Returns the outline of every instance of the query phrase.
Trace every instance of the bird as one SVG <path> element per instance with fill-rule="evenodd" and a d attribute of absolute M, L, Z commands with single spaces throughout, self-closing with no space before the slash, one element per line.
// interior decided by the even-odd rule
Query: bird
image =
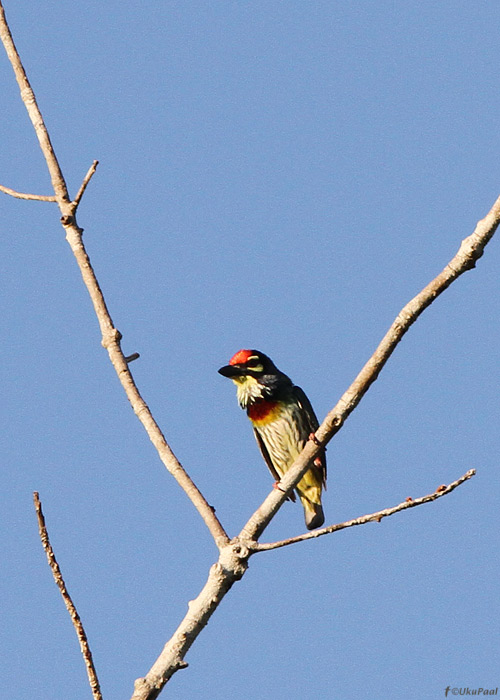
<path fill-rule="evenodd" d="M 238 401 L 241 408 L 246 410 L 254 431 L 255 437 L 263 457 L 271 473 L 278 483 L 298 456 L 309 439 L 314 439 L 314 434 L 319 424 L 310 402 L 303 390 L 294 384 L 288 376 L 279 370 L 270 358 L 260 351 L 253 349 L 241 349 L 231 358 L 228 365 L 222 367 L 217 371 L 223 376 L 229 378 L 236 384 Z M 314 462 L 298 483 L 295 490 L 303 506 L 306 526 L 310 531 L 324 524 L 324 513 L 321 500 L 323 488 L 326 488 L 326 458 L 324 451 Z M 292 501 L 296 500 L 293 491 L 289 497 Z"/>

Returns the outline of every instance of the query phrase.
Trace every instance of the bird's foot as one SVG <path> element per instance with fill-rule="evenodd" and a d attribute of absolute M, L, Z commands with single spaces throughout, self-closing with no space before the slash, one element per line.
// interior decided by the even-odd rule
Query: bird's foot
<path fill-rule="evenodd" d="M 321 444 L 317 438 L 315 433 L 313 432 L 312 431 L 309 435 L 308 439 L 311 441 L 313 441 L 317 446 L 321 446 Z"/>

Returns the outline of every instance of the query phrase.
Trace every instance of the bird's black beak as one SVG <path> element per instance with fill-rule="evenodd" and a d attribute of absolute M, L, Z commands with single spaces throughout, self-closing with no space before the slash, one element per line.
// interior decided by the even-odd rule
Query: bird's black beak
<path fill-rule="evenodd" d="M 237 376 L 241 376 L 243 372 L 240 366 L 236 365 L 228 365 L 221 367 L 218 371 L 218 373 L 225 377 L 232 378 Z"/>

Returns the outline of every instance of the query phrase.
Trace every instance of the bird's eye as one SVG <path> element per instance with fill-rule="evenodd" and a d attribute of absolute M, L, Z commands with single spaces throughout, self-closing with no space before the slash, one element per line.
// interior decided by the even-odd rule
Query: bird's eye
<path fill-rule="evenodd" d="M 264 368 L 260 357 L 256 355 L 253 355 L 248 358 L 246 362 L 247 367 L 253 371 L 258 372 L 262 372 Z"/>

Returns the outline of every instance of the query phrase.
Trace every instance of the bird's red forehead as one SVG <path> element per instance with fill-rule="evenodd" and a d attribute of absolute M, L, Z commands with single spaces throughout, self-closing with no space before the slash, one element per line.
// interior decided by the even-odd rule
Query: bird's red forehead
<path fill-rule="evenodd" d="M 247 362 L 249 357 L 255 354 L 255 350 L 241 349 L 230 359 L 229 363 L 230 365 L 243 364 Z"/>

